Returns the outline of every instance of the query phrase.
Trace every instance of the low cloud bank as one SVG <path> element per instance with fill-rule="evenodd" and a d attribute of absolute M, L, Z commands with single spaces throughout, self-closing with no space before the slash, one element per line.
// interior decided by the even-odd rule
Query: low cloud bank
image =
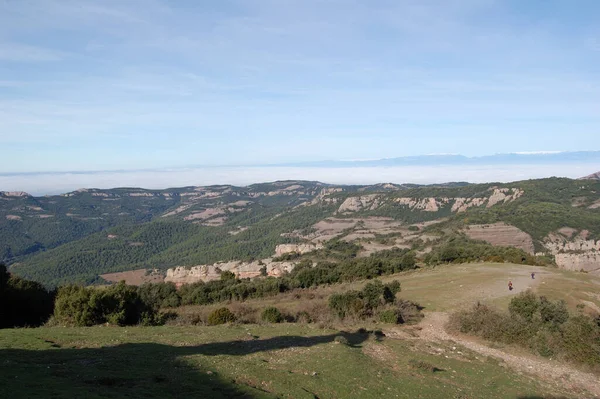
<path fill-rule="evenodd" d="M 449 166 L 353 167 L 347 168 L 262 167 L 219 167 L 166 169 L 147 171 L 127 171 L 79 173 L 11 174 L 0 175 L 0 191 L 25 191 L 35 195 L 57 194 L 71 191 L 81 188 L 139 187 L 151 189 L 161 189 L 170 187 L 197 186 L 217 184 L 229 184 L 241 186 L 257 183 L 278 180 L 313 180 L 335 184 L 370 184 L 386 182 L 428 184 L 456 181 L 466 181 L 474 183 L 513 181 L 554 176 L 576 178 L 591 174 L 600 170 L 599 163 L 579 163 L 575 164 L 494 165 L 464 166 L 457 165 Z"/>

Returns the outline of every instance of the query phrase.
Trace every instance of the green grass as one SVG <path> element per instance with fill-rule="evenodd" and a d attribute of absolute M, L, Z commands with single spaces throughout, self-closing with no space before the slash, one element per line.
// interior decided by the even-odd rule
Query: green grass
<path fill-rule="evenodd" d="M 507 371 L 494 362 L 467 354 L 447 356 L 430 354 L 430 349 L 418 342 L 380 338 L 368 333 L 341 333 L 335 330 L 319 329 L 306 325 L 283 324 L 272 326 L 242 325 L 207 327 L 144 327 L 43 328 L 0 331 L 0 397 L 23 398 L 41 397 L 48 398 L 138 398 L 188 397 L 215 398 L 243 397 L 248 398 L 382 398 L 455 398 L 511 398 L 554 393 L 532 380 Z M 437 371 L 433 373 L 411 367 L 411 361 L 423 362 L 434 366 Z M 334 342 L 335 336 L 344 335 L 350 344 L 344 345 Z"/>

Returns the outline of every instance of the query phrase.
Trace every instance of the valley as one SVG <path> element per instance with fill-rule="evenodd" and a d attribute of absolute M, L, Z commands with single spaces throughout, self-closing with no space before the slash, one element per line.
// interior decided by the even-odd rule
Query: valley
<path fill-rule="evenodd" d="M 220 271 L 231 271 L 243 278 L 257 276 L 265 265 L 267 275 L 280 276 L 289 271 L 302 259 L 323 260 L 321 247 L 332 240 L 340 240 L 361 246 L 356 256 L 363 257 L 393 248 L 412 248 L 420 262 L 432 251 L 454 234 L 464 235 L 473 240 L 482 240 L 492 245 L 517 248 L 533 256 L 548 256 L 560 268 L 595 273 L 600 272 L 600 209 L 595 206 L 600 200 L 600 181 L 590 178 L 576 180 L 552 178 L 501 184 L 449 184 L 429 186 L 383 184 L 368 186 L 338 186 L 306 181 L 284 181 L 241 187 L 228 186 L 188 187 L 164 190 L 120 189 L 84 189 L 57 196 L 33 197 L 21 192 L 0 194 L 0 232 L 2 257 L 13 273 L 51 285 L 73 282 L 101 284 L 121 278 L 137 284 L 162 278 L 180 284 L 219 278 Z"/>

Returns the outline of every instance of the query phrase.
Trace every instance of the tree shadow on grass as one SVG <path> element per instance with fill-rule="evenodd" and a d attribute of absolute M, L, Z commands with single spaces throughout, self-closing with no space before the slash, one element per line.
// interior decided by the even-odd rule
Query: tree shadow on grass
<path fill-rule="evenodd" d="M 369 333 L 340 333 L 313 337 L 291 336 L 281 336 L 264 339 L 253 339 L 211 343 L 194 346 L 174 346 L 152 343 L 133 343 L 97 348 L 65 348 L 51 341 L 48 350 L 0 349 L 0 397 L 15 398 L 274 398 L 278 396 L 261 389 L 261 381 L 253 381 L 247 377 L 237 380 L 219 374 L 203 356 L 244 356 L 260 352 L 297 347 L 306 347 L 333 342 L 336 336 L 345 336 L 349 346 L 357 346 L 369 337 Z M 230 359 L 232 365 L 237 359 Z"/>

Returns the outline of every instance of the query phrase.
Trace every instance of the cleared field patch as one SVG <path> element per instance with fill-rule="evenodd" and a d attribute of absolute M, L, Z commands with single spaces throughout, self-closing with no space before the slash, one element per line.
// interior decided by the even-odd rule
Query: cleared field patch
<path fill-rule="evenodd" d="M 146 269 L 140 269 L 136 270 L 123 272 L 112 273 L 100 275 L 103 279 L 109 282 L 117 283 L 124 280 L 128 285 L 141 285 L 148 282 L 153 283 L 164 282 L 164 276 L 160 273 L 156 272 L 152 272 Z"/>
<path fill-rule="evenodd" d="M 464 232 L 472 239 L 482 240 L 486 241 L 495 246 L 510 246 L 522 249 L 527 252 L 533 254 L 534 252 L 534 245 L 531 236 L 516 227 L 503 223 L 493 223 L 495 224 L 475 225 L 470 225 Z"/>

